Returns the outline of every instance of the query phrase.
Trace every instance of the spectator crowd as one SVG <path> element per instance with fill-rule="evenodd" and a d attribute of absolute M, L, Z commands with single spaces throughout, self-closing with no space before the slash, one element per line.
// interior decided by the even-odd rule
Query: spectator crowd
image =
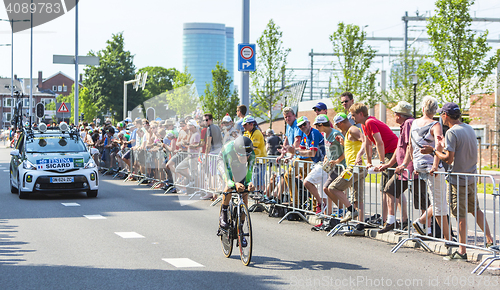
<path fill-rule="evenodd" d="M 200 185 L 200 177 L 215 175 L 213 171 L 202 169 L 208 155 L 218 155 L 224 145 L 241 135 L 251 139 L 257 159 L 289 164 L 284 174 L 269 173 L 267 162 L 256 162 L 252 180 L 256 188 L 266 193 L 260 201 L 271 203 L 283 202 L 283 196 L 287 189 L 293 206 L 298 207 L 300 185 L 311 194 L 314 210 L 318 214 L 342 216 L 340 222 L 356 221 L 365 222 L 365 178 L 372 173 L 382 173 L 380 183 L 383 207 L 382 217 L 383 227 L 379 232 L 384 233 L 399 228 L 413 227 L 421 235 L 432 234 L 431 216 L 435 219 L 442 232 L 442 238 L 452 242 L 448 213 L 458 218 L 459 235 L 458 242 L 466 243 L 465 219 L 468 212 L 475 215 L 477 223 L 485 234 L 487 246 L 494 243 L 487 222 L 477 200 L 476 179 L 449 175 L 445 182 L 444 175 L 445 168 L 449 168 L 452 174 L 476 174 L 477 146 L 474 131 L 470 126 L 460 121 L 461 111 L 455 103 L 446 103 L 440 109 L 436 99 L 427 95 L 422 101 L 422 117 L 415 120 L 410 103 L 402 101 L 392 108 L 394 119 L 400 126 L 399 137 L 383 122 L 368 114 L 368 107 L 361 103 L 356 103 L 351 92 L 345 92 L 339 97 L 344 111 L 329 119 L 327 106 L 319 101 L 312 109 L 317 113 L 313 121 L 304 116 L 297 116 L 292 107 L 285 107 L 282 112 L 286 124 L 284 133 L 277 134 L 271 129 L 262 131 L 255 117 L 247 114 L 247 106 L 239 105 L 236 113 L 238 120 L 233 121 L 229 113 L 220 120 L 214 120 L 211 113 L 199 117 L 187 116 L 178 120 L 169 119 L 165 120 L 127 119 L 113 126 L 108 119 L 100 129 L 95 123 L 80 123 L 81 136 L 88 147 L 93 149 L 105 168 L 117 168 L 116 172 L 131 172 L 147 176 L 152 186 L 175 192 Z M 413 221 L 408 221 L 408 198 L 404 193 L 408 190 L 413 183 L 411 198 L 414 207 L 421 215 Z M 467 259 L 465 247 L 461 246 L 446 259 Z M 357 223 L 356 228 L 345 235 L 364 236 L 364 223 Z M 446 200 L 448 189 L 451 189 L 451 200 Z M 217 198 L 208 193 L 203 199 Z M 345 211 L 332 212 L 334 206 Z M 441 122 L 434 120 L 438 112 Z M 396 218 L 398 208 L 400 219 Z"/>

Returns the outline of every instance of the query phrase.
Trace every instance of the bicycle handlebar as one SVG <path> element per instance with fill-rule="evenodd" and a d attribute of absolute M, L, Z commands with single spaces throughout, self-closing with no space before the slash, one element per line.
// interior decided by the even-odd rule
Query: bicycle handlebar
<path fill-rule="evenodd" d="M 263 193 L 263 190 L 257 190 L 251 191 L 245 190 L 241 192 L 235 191 L 237 190 L 231 190 L 233 191 L 221 192 L 220 193 L 225 195 L 230 194 L 236 193 L 240 194 L 247 193 Z"/>

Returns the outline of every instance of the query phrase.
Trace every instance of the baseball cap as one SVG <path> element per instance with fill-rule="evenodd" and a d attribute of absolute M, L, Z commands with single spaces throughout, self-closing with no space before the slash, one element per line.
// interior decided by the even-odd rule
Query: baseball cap
<path fill-rule="evenodd" d="M 327 110 L 327 106 L 323 103 L 322 102 L 318 102 L 312 109 Z"/>
<path fill-rule="evenodd" d="M 445 113 L 449 115 L 457 115 L 461 113 L 459 108 L 458 105 L 452 102 L 447 102 L 449 103 L 444 104 L 442 108 L 441 108 L 436 111 L 440 114 L 444 112 Z"/>
<path fill-rule="evenodd" d="M 297 121 L 297 126 L 300 126 L 306 123 L 307 122 L 309 122 L 308 118 L 305 116 L 301 116 Z"/>
<path fill-rule="evenodd" d="M 174 125 L 174 120 L 170 119 L 168 119 L 165 121 L 165 125 L 168 125 L 166 126 L 170 125 Z"/>
<path fill-rule="evenodd" d="M 129 118 L 124 119 L 125 122 L 131 122 L 133 121 Z"/>
<path fill-rule="evenodd" d="M 336 125 L 337 124 L 347 119 L 347 115 L 344 113 L 339 113 L 334 117 L 333 121 Z"/>
<path fill-rule="evenodd" d="M 172 131 L 168 131 L 166 135 L 167 138 L 171 138 L 175 136 L 175 135 Z"/>
<path fill-rule="evenodd" d="M 232 121 L 231 117 L 228 115 L 227 115 L 222 118 L 222 122 L 228 123 Z"/>
<path fill-rule="evenodd" d="M 242 122 L 242 125 L 244 125 L 248 123 L 251 123 L 256 122 L 254 118 L 250 115 L 249 115 L 245 117 Z"/>
<path fill-rule="evenodd" d="M 188 121 L 187 124 L 187 125 L 191 125 L 197 127 L 198 127 L 198 125 L 194 119 L 192 119 Z"/>
<path fill-rule="evenodd" d="M 392 110 L 393 112 L 403 114 L 401 115 L 411 116 L 413 115 L 411 109 L 412 111 L 412 105 L 405 101 L 400 101 L 396 106 L 392 108 Z"/>
<path fill-rule="evenodd" d="M 266 133 L 269 134 L 274 134 L 274 130 L 272 129 L 267 129 Z"/>
<path fill-rule="evenodd" d="M 325 123 L 329 122 L 329 118 L 325 114 L 321 114 L 317 116 L 316 116 L 315 120 L 313 124 L 315 125 L 321 123 Z"/>

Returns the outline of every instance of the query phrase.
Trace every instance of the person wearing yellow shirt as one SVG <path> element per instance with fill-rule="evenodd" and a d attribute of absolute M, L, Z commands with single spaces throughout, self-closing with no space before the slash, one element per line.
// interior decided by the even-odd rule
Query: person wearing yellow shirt
<path fill-rule="evenodd" d="M 354 167 L 363 165 L 363 161 L 362 157 L 365 152 L 362 143 L 363 145 L 364 136 L 359 128 L 351 124 L 349 119 L 345 113 L 338 113 L 334 118 L 335 125 L 341 130 L 345 137 L 344 140 L 344 150 L 347 168 L 329 185 L 329 190 L 342 192 L 352 186 L 352 190 L 350 196 L 350 201 L 352 205 L 352 208 L 348 208 L 348 212 L 340 222 L 346 222 L 357 216 L 359 221 L 364 221 L 364 179 L 367 173 L 359 166 L 358 170 L 354 170 Z M 364 231 L 356 229 L 348 235 L 364 235 Z"/>
<path fill-rule="evenodd" d="M 265 140 L 263 135 L 260 129 L 258 128 L 256 120 L 250 114 L 243 119 L 242 124 L 245 131 L 243 135 L 251 139 L 253 144 L 256 157 L 267 157 L 267 154 L 265 146 Z M 253 182 L 257 190 L 264 190 L 265 168 L 265 163 L 257 158 L 254 168 Z"/>

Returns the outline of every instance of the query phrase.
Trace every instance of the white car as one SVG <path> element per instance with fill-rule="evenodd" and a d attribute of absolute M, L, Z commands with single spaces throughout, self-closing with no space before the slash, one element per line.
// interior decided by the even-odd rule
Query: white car
<path fill-rule="evenodd" d="M 97 167 L 76 129 L 69 128 L 67 124 L 61 123 L 58 128 L 47 128 L 44 123 L 39 126 L 39 130 L 24 129 L 16 144 L 15 149 L 11 151 L 10 176 L 10 187 L 12 193 L 17 193 L 21 199 L 27 198 L 32 192 L 50 193 L 86 192 L 88 197 L 96 197 L 98 193 L 98 172 Z"/>

